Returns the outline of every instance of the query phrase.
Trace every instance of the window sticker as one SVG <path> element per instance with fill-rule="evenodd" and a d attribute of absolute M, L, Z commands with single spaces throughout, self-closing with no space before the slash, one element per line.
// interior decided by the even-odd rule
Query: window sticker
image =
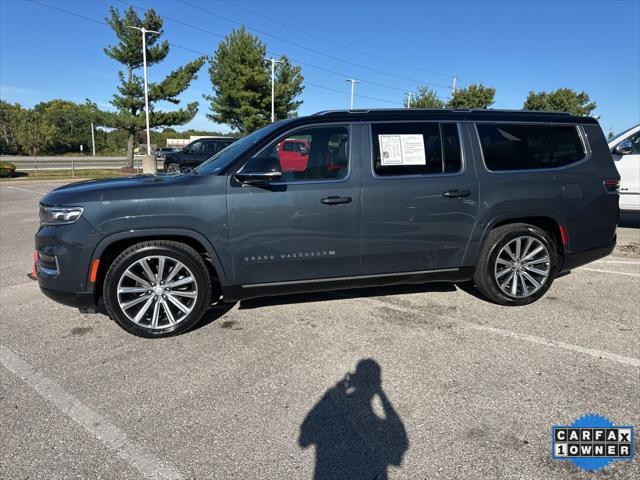
<path fill-rule="evenodd" d="M 426 157 L 423 136 L 422 134 L 394 134 L 390 135 L 378 135 L 380 147 L 381 163 L 383 166 L 406 165 L 426 165 Z"/>

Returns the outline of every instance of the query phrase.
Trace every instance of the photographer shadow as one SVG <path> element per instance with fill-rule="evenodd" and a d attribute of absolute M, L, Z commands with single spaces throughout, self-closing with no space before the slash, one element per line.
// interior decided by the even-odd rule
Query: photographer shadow
<path fill-rule="evenodd" d="M 315 444 L 315 459 L 314 480 L 343 479 L 384 480 L 388 478 L 387 470 L 389 465 L 400 466 L 409 444 L 408 436 L 403 423 L 381 387 L 381 368 L 374 359 L 364 359 L 359 362 L 354 374 L 349 374 L 326 392 L 317 404 L 309 412 L 300 428 L 298 443 L 303 449 Z M 374 409 L 374 402 L 379 406 Z"/>

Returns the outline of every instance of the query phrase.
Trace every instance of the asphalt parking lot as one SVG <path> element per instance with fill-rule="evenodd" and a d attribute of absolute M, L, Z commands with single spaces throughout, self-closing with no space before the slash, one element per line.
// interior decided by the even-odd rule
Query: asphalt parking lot
<path fill-rule="evenodd" d="M 586 478 L 573 464 L 550 460 L 550 429 L 553 424 L 568 424 L 583 414 L 597 412 L 620 424 L 640 425 L 640 256 L 630 247 L 557 280 L 543 300 L 525 307 L 513 308 L 494 306 L 455 286 L 437 284 L 264 299 L 213 309 L 199 329 L 175 338 L 151 341 L 129 335 L 103 315 L 84 315 L 46 299 L 25 275 L 31 270 L 33 237 L 38 225 L 37 203 L 42 194 L 62 182 L 3 182 L 0 191 L 0 478 L 177 478 L 305 479 L 316 478 L 380 478 L 405 479 L 460 478 Z M 638 451 L 634 461 L 614 463 L 592 478 L 640 478 Z M 640 229 L 627 219 L 631 227 L 620 230 L 621 244 L 640 243 Z"/>

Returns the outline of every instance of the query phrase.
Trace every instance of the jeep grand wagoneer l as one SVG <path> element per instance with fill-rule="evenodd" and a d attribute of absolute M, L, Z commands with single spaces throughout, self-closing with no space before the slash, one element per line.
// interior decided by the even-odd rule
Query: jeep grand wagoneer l
<path fill-rule="evenodd" d="M 555 113 L 400 109 L 396 110 L 330 111 L 274 123 L 237 141 L 188 174 L 143 176 L 76 183 L 56 189 L 43 197 L 40 208 L 41 225 L 36 235 L 36 272 L 41 290 L 54 300 L 94 313 L 103 299 L 108 314 L 130 333 L 154 338 L 182 332 L 193 326 L 213 302 L 232 302 L 252 297 L 306 291 L 434 281 L 473 282 L 486 298 L 501 305 L 523 305 L 541 298 L 559 274 L 611 253 L 616 241 L 619 177 L 599 124 L 592 118 Z M 306 156 L 301 168 L 282 168 L 283 144 L 303 144 Z"/>

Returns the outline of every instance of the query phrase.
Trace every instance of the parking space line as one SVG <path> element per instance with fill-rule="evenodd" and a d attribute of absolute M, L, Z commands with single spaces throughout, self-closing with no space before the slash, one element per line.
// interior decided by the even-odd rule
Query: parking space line
<path fill-rule="evenodd" d="M 111 423 L 105 418 L 91 409 L 50 379 L 39 373 L 30 365 L 9 349 L 0 344 L 0 363 L 8 370 L 20 377 L 42 397 L 52 403 L 63 413 L 85 429 L 138 471 L 147 479 L 158 480 L 179 480 L 184 478 L 173 466 L 156 458 L 141 447 L 127 438 L 127 434 Z"/>
<path fill-rule="evenodd" d="M 39 195 L 42 196 L 46 194 L 44 193 L 32 190 L 22 188 L 18 187 L 11 186 L 7 186 L 6 188 L 11 189 L 22 191 L 30 193 L 34 193 Z"/>
<path fill-rule="evenodd" d="M 625 276 L 638 277 L 640 278 L 640 274 L 635 273 L 625 272 L 610 270 L 598 269 L 581 267 L 576 270 L 581 270 L 586 271 L 613 274 Z"/>
<path fill-rule="evenodd" d="M 471 322 L 440 314 L 433 314 L 429 313 L 430 316 L 446 320 L 463 327 L 470 329 L 481 331 L 540 345 L 558 348 L 586 355 L 600 359 L 605 359 L 616 362 L 621 364 L 640 368 L 640 359 L 636 358 L 623 356 L 610 352 L 567 343 L 562 341 L 551 340 L 533 335 Z M 382 304 L 389 308 L 410 313 L 416 315 L 425 316 L 425 311 L 421 309 L 393 304 L 374 298 L 366 298 L 365 300 Z M 337 294 L 342 298 L 349 299 L 347 295 Z"/>
<path fill-rule="evenodd" d="M 640 261 L 628 260 L 599 260 L 592 263 L 597 264 L 623 264 L 636 265 L 640 265 Z"/>

